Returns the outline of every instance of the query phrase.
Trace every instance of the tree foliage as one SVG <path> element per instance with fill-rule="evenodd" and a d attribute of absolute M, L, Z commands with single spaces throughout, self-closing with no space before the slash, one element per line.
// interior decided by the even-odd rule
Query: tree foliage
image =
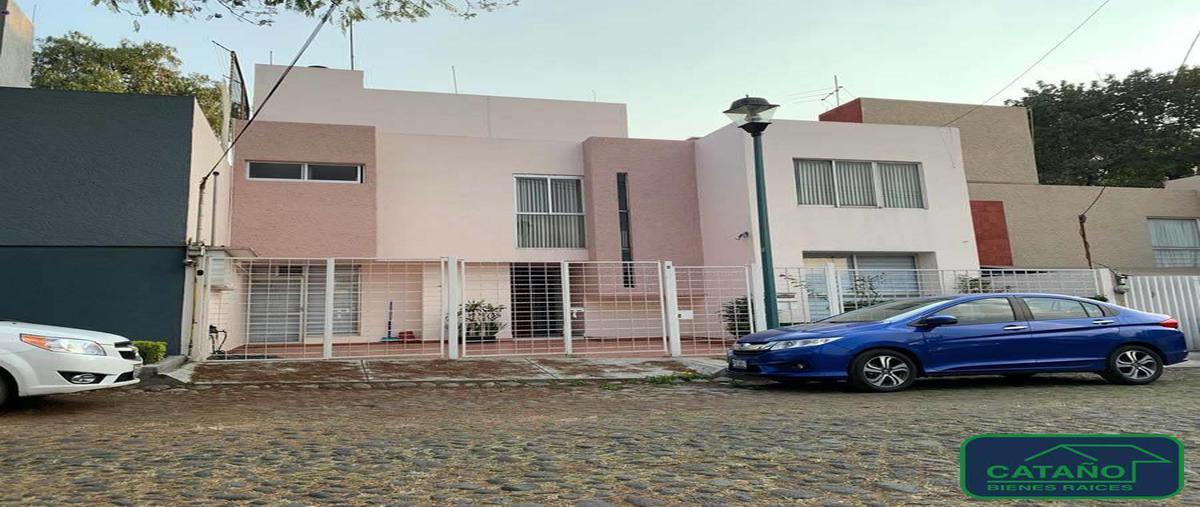
<path fill-rule="evenodd" d="M 481 12 L 489 12 L 503 7 L 516 5 L 520 0 L 91 0 L 93 5 L 104 5 L 116 12 L 138 16 L 155 15 L 211 19 L 229 16 L 239 20 L 261 25 L 269 25 L 281 11 L 296 12 L 309 17 L 322 16 L 332 3 L 337 3 L 337 18 L 343 27 L 352 22 L 358 22 L 373 19 L 388 21 L 416 21 L 431 16 L 434 12 L 442 11 L 464 18 L 473 18 Z"/>
<path fill-rule="evenodd" d="M 1062 82 L 1057 85 L 1038 82 L 1036 89 L 1025 89 L 1026 97 L 1008 103 L 1029 108 L 1033 119 L 1034 142 L 1040 181 L 1047 184 L 1098 185 L 1149 187 L 1161 187 L 1163 180 L 1195 175 L 1200 163 L 1200 67 L 1184 67 L 1179 72 L 1155 73 L 1149 70 L 1134 71 L 1122 79 L 1111 76 L 1087 84 Z"/>
<path fill-rule="evenodd" d="M 211 126 L 219 132 L 222 119 L 220 84 L 204 75 L 194 73 L 185 75 L 180 69 L 181 62 L 174 48 L 160 43 L 146 42 L 137 44 L 124 39 L 117 47 L 106 47 L 80 32 L 70 32 L 61 37 L 48 37 L 40 41 L 34 53 L 33 87 L 68 90 L 196 97 Z"/>

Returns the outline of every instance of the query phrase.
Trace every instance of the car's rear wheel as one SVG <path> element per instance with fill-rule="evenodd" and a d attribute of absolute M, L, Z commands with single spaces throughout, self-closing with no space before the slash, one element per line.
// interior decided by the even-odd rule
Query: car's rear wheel
<path fill-rule="evenodd" d="M 852 385 L 860 390 L 874 392 L 893 392 L 907 388 L 914 382 L 917 376 L 917 368 L 915 362 L 905 354 L 891 350 L 874 350 L 865 352 L 856 357 L 851 366 L 849 378 Z"/>
<path fill-rule="evenodd" d="M 1143 385 L 1151 383 L 1158 379 L 1162 374 L 1164 365 L 1161 356 L 1155 351 L 1147 347 L 1136 345 L 1129 345 L 1117 348 L 1109 357 L 1106 370 L 1101 375 L 1111 383 L 1127 385 Z"/>

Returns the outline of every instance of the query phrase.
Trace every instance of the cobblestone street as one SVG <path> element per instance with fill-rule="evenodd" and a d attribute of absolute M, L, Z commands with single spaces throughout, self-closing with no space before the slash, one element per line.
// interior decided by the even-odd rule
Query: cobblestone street
<path fill-rule="evenodd" d="M 0 503 L 9 505 L 113 504 L 126 505 L 208 504 L 569 505 L 954 505 L 968 503 L 957 487 L 957 449 L 963 438 L 983 432 L 1115 432 L 1170 433 L 1182 439 L 1191 452 L 1185 492 L 1165 504 L 1200 505 L 1200 480 L 1195 463 L 1200 442 L 1200 369 L 1177 369 L 1150 387 L 1117 387 L 1087 375 L 1041 376 L 1022 384 L 996 378 L 921 381 L 912 391 L 888 395 L 851 394 L 839 386 L 739 387 L 706 382 L 659 385 L 653 383 L 521 385 L 427 385 L 253 386 L 111 391 L 27 401 L 0 415 Z"/>

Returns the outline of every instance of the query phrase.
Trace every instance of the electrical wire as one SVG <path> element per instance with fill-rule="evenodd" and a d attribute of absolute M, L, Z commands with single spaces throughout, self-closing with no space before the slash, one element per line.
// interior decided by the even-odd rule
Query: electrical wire
<path fill-rule="evenodd" d="M 1180 67 L 1181 69 L 1186 66 L 1188 60 L 1190 56 L 1192 51 L 1200 39 L 1200 31 L 1198 31 L 1196 35 L 1191 42 L 1181 62 Z"/>
<path fill-rule="evenodd" d="M 1085 25 L 1112 0 L 1103 0 L 1089 15 L 1056 44 L 1047 51 L 1018 75 L 1006 84 L 991 96 L 981 103 L 973 107 L 967 111 L 942 125 L 944 127 L 951 125 L 982 107 L 1002 93 L 1022 78 L 1043 61 L 1051 54 L 1061 46 Z"/>
<path fill-rule="evenodd" d="M 1091 203 L 1079 216 L 1086 216 L 1088 212 L 1092 209 L 1104 194 L 1108 186 L 1103 186 L 1100 191 Z"/>
<path fill-rule="evenodd" d="M 806 91 L 789 93 L 788 96 L 805 95 L 810 94 L 818 92 L 824 92 L 833 89 L 833 87 L 823 87 L 825 88 L 820 88 Z"/>
<path fill-rule="evenodd" d="M 1198 40 L 1200 40 L 1200 32 L 1199 30 L 1191 42 L 1187 50 L 1172 82 L 1173 85 L 1177 84 L 1182 74 L 1186 68 L 1187 63 L 1192 51 L 1196 45 Z"/>
<path fill-rule="evenodd" d="M 201 180 L 200 185 L 204 185 L 209 177 L 218 169 L 223 161 L 244 134 L 254 122 L 265 106 L 293 69 L 319 33 L 328 21 L 342 0 L 333 0 L 327 10 L 290 63 L 271 88 L 257 108 L 223 152 L 216 162 Z"/>

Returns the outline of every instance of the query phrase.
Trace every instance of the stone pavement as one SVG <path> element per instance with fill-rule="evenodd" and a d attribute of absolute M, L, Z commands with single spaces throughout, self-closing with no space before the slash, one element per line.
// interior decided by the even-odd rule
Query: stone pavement
<path fill-rule="evenodd" d="M 536 383 L 494 382 L 196 385 L 153 391 L 130 389 L 48 397 L 0 414 L 0 505 L 531 505 L 564 506 L 749 505 L 881 506 L 972 505 L 957 489 L 958 445 L 968 436 L 988 432 L 1151 432 L 1178 435 L 1191 453 L 1183 495 L 1147 505 L 1200 505 L 1200 480 L 1195 453 L 1200 441 L 1200 368 L 1169 369 L 1157 384 L 1141 387 L 1112 386 L 1093 375 L 1044 375 L 1022 383 L 994 377 L 922 380 L 910 391 L 882 395 L 851 393 L 836 385 L 742 387 L 700 379 L 691 382 L 615 381 Z"/>
<path fill-rule="evenodd" d="M 186 382 L 212 385 L 229 384 L 302 384 L 347 383 L 536 381 L 589 380 L 628 380 L 677 375 L 714 375 L 725 368 L 725 360 L 709 358 L 654 358 L 650 359 L 602 358 L 487 358 L 456 360 L 435 359 L 391 360 L 275 361 L 233 362 L 211 362 L 188 365 L 170 375 Z"/>

